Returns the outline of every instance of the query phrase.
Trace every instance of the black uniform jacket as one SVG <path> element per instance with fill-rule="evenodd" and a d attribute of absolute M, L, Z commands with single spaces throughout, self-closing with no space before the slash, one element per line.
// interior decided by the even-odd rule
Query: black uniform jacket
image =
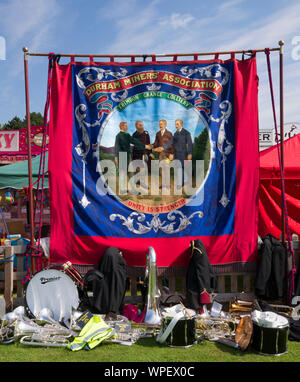
<path fill-rule="evenodd" d="M 270 234 L 269 234 L 262 238 L 263 243 L 258 252 L 258 265 L 254 285 L 256 295 L 261 298 L 267 299 L 279 299 L 283 297 L 285 273 L 286 269 L 286 250 L 280 241 Z"/>
<path fill-rule="evenodd" d="M 186 285 L 186 299 L 185 303 L 186 307 L 196 310 L 202 306 L 202 304 L 210 303 L 210 294 L 215 287 L 215 276 L 208 257 L 205 247 L 201 240 L 197 239 L 191 243 L 191 257 L 189 265 L 187 270 Z"/>

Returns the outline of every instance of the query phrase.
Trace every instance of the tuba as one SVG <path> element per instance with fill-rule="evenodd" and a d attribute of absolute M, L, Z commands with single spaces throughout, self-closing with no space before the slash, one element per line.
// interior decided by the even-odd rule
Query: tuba
<path fill-rule="evenodd" d="M 155 251 L 153 247 L 149 247 L 146 257 L 146 263 L 145 278 L 147 281 L 147 286 L 148 290 L 147 291 L 146 312 L 144 322 L 146 323 L 155 325 L 160 323 L 161 319 L 159 308 L 159 303 L 160 291 L 158 285 L 156 255 Z"/>

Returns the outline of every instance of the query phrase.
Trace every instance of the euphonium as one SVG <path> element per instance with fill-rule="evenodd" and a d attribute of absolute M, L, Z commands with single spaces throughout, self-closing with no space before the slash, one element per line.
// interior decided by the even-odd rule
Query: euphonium
<path fill-rule="evenodd" d="M 26 317 L 17 319 L 14 328 L 14 332 L 15 340 L 17 340 L 25 335 L 29 336 L 33 334 L 38 335 L 46 336 L 61 335 L 69 337 L 74 336 L 75 332 L 71 331 L 71 330 L 60 325 L 48 324 L 42 326 L 38 324 L 32 320 Z"/>
<path fill-rule="evenodd" d="M 6 313 L 4 316 L 4 321 L 11 322 L 15 321 L 15 320 L 24 318 L 25 316 L 25 310 L 24 306 L 18 306 L 11 312 Z"/>
<path fill-rule="evenodd" d="M 65 322 L 64 318 L 63 317 L 62 322 L 66 325 L 64 326 L 59 322 L 54 319 L 54 316 L 52 310 L 48 308 L 42 308 L 36 317 L 36 321 L 40 324 L 41 323 L 47 323 L 51 325 L 52 327 L 57 328 L 60 330 L 64 330 L 65 331 L 70 325 L 70 323 Z"/>
<path fill-rule="evenodd" d="M 39 333 L 41 329 L 41 327 L 29 319 L 19 318 L 16 322 L 14 328 L 14 334 L 15 340 L 17 340 L 23 336 L 26 335 L 31 335 L 34 333 Z"/>
<path fill-rule="evenodd" d="M 157 276 L 157 270 L 156 255 L 155 250 L 151 247 L 149 247 L 146 257 L 146 269 L 145 274 L 148 286 L 147 299 L 146 315 L 145 316 L 144 322 L 150 324 L 159 324 L 161 320 L 161 317 L 159 309 L 159 303 L 160 291 L 158 287 Z"/>
<path fill-rule="evenodd" d="M 37 320 L 43 322 L 53 325 L 57 327 L 61 327 L 60 323 L 55 320 L 54 319 L 52 310 L 48 308 L 42 308 L 39 312 L 36 317 Z"/>

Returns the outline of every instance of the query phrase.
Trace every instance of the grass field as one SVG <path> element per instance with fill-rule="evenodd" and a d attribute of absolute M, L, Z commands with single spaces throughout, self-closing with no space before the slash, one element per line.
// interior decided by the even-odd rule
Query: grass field
<path fill-rule="evenodd" d="M 156 343 L 155 338 L 145 338 L 139 340 L 131 346 L 107 343 L 103 343 L 89 352 L 84 350 L 73 352 L 66 348 L 40 347 L 25 345 L 17 343 L 6 345 L 0 345 L 0 363 L 20 362 L 24 362 L 28 363 L 33 362 L 58 363 L 73 362 L 77 363 L 88 362 L 119 363 L 136 362 L 163 362 L 174 363 L 178 362 L 215 363 L 221 362 L 223 363 L 248 362 L 263 363 L 268 362 L 273 363 L 296 362 L 300 362 L 300 343 L 288 341 L 288 353 L 278 356 L 260 355 L 250 348 L 243 352 L 219 343 L 207 341 L 192 346 L 188 348 L 176 348 Z"/>

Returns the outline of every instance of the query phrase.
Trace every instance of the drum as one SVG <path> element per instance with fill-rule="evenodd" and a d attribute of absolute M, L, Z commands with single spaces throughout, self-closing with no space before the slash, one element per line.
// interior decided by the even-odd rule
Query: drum
<path fill-rule="evenodd" d="M 287 344 L 289 325 L 288 319 L 271 311 L 262 312 L 254 310 L 251 315 L 253 323 L 253 327 L 252 348 L 261 354 L 274 355 L 279 355 L 287 353 Z"/>
<path fill-rule="evenodd" d="M 72 313 L 72 309 L 77 309 L 80 301 L 77 287 L 71 278 L 63 272 L 55 269 L 45 269 L 33 275 L 33 276 L 29 281 L 25 289 L 25 306 L 28 314 L 38 318 L 39 312 L 46 307 L 52 311 L 54 320 L 59 321 L 66 321 L 70 319 Z"/>
<path fill-rule="evenodd" d="M 197 343 L 196 328 L 196 322 L 195 318 L 190 318 L 182 317 L 176 322 L 175 326 L 171 329 L 164 342 L 169 346 L 174 347 L 188 347 L 193 345 Z M 163 332 L 167 331 L 172 321 L 173 317 L 163 317 L 161 324 L 161 328 Z"/>
<path fill-rule="evenodd" d="M 261 354 L 272 355 L 281 355 L 287 353 L 287 347 L 288 329 L 289 329 L 288 325 L 284 327 L 278 328 L 272 328 L 260 326 L 253 322 L 253 327 L 252 348 L 256 351 Z"/>

